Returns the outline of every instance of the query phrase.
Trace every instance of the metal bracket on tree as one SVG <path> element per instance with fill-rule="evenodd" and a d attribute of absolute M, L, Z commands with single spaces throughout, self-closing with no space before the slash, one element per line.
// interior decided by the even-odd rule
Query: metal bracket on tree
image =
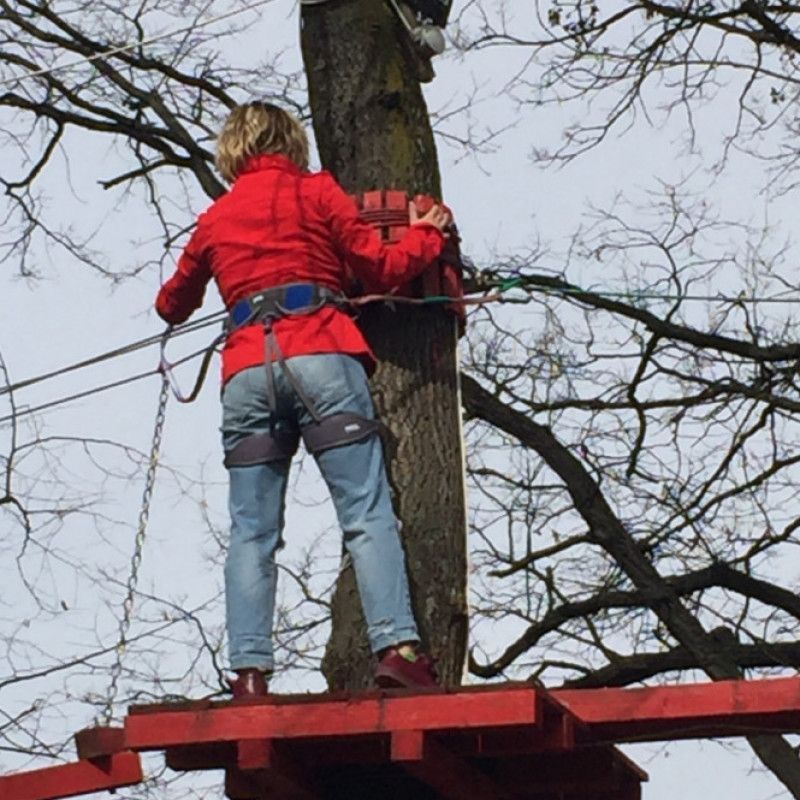
<path fill-rule="evenodd" d="M 446 23 L 451 0 L 389 0 L 390 4 L 400 19 L 422 57 L 428 59 L 443 52 L 446 45 L 442 29 Z"/>
<path fill-rule="evenodd" d="M 404 0 L 404 2 L 412 8 L 423 18 L 429 20 L 435 25 L 443 29 L 447 23 L 452 4 L 452 0 Z"/>

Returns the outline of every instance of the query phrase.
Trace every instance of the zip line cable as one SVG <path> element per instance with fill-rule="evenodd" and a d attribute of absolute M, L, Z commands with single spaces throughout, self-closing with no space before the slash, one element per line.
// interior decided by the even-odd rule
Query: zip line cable
<path fill-rule="evenodd" d="M 18 409 L 16 413 L 0 417 L 0 424 L 8 422 L 34 413 L 52 408 L 72 401 L 98 394 L 111 389 L 120 387 L 154 375 L 162 374 L 163 370 L 160 366 L 122 379 L 98 386 L 33 407 Z M 207 351 L 207 347 L 203 348 L 181 358 L 169 366 L 176 367 L 188 362 Z"/>
<path fill-rule="evenodd" d="M 15 86 L 27 80 L 48 75 L 86 63 L 91 63 L 122 53 L 129 52 L 137 48 L 192 31 L 241 14 L 272 2 L 274 0 L 256 0 L 240 8 L 207 19 L 132 42 L 127 43 L 90 56 L 82 57 L 66 63 L 36 70 L 16 77 L 0 80 L 0 87 Z"/>
<path fill-rule="evenodd" d="M 790 304 L 800 303 L 800 296 L 791 297 L 743 295 L 734 296 L 718 295 L 669 295 L 637 290 L 614 292 L 574 286 L 545 286 L 531 283 L 523 276 L 486 284 L 490 287 L 503 294 L 515 288 L 563 296 L 590 295 L 608 299 L 646 300 L 706 302 Z M 43 381 L 157 344 L 162 341 L 162 334 L 156 334 L 61 368 L 0 388 L 0 396 L 34 385 Z M 439 302 L 455 302 L 452 297 L 403 298 L 386 295 L 371 295 L 352 299 L 350 304 L 357 306 L 381 300 L 388 302 L 400 302 L 420 305 Z M 221 321 L 225 318 L 226 312 L 221 310 L 174 328 L 170 337 L 176 337 L 199 330 Z M 509 299 L 504 297 L 502 302 L 523 302 Z M 475 305 L 474 301 L 465 298 L 464 303 Z"/>
<path fill-rule="evenodd" d="M 708 295 L 666 295 L 649 292 L 621 292 L 597 291 L 567 284 L 550 286 L 534 284 L 523 276 L 508 279 L 495 279 L 487 283 L 485 291 L 490 292 L 479 297 L 454 298 L 449 296 L 433 296 L 422 298 L 411 298 L 385 294 L 368 295 L 350 299 L 349 304 L 355 308 L 377 302 L 419 306 L 441 304 L 459 304 L 477 306 L 495 302 L 512 303 L 527 303 L 532 301 L 534 292 L 580 299 L 580 294 L 611 299 L 675 301 L 679 300 L 739 303 L 800 303 L 800 297 L 776 297 Z M 167 362 L 163 354 L 165 334 L 157 334 L 106 352 L 63 368 L 9 385 L 0 389 L 0 396 L 44 381 L 55 377 L 157 344 L 162 344 L 162 356 L 159 366 L 144 372 L 47 402 L 34 407 L 18 409 L 16 413 L 0 417 L 0 424 L 131 383 L 158 374 L 167 374 L 174 394 L 182 402 L 191 402 L 199 392 L 205 372 L 199 376 L 191 393 L 184 397 L 170 371 L 201 355 L 205 355 L 205 368 L 219 337 L 211 345 L 197 350 L 173 363 Z M 169 331 L 169 337 L 178 336 L 197 331 L 221 321 L 228 312 L 218 311 Z M 526 298 L 508 298 L 507 293 L 515 288 L 528 292 Z"/>
<path fill-rule="evenodd" d="M 641 300 L 708 302 L 788 304 L 800 304 L 800 296 L 791 297 L 744 295 L 731 296 L 721 295 L 668 295 L 645 291 L 614 292 L 574 286 L 545 286 L 531 283 L 523 276 L 498 281 L 487 285 L 503 294 L 515 288 L 549 294 L 569 296 L 592 295 L 603 298 L 634 301 Z M 157 344 L 162 340 L 162 334 L 156 334 L 65 367 L 8 385 L 0 388 L 0 396 L 89 366 Z M 351 304 L 357 306 L 379 301 L 408 303 L 421 305 L 438 302 L 454 302 L 452 297 L 401 298 L 390 295 L 370 295 L 350 300 Z M 218 311 L 173 329 L 171 338 L 200 330 L 225 319 L 226 311 Z M 465 298 L 464 303 L 475 305 L 473 301 Z M 503 302 L 516 302 L 504 297 Z"/>
<path fill-rule="evenodd" d="M 13 384 L 0 388 L 0 396 L 31 386 L 52 378 L 56 377 L 124 355 L 134 352 L 159 343 L 163 339 L 163 334 L 157 334 L 114 349 L 59 369 L 17 382 Z M 179 336 L 197 331 L 223 320 L 226 312 L 219 311 L 173 329 L 171 336 Z"/>
<path fill-rule="evenodd" d="M 610 291 L 591 287 L 585 288 L 563 282 L 559 279 L 551 285 L 541 283 L 521 275 L 503 280 L 498 278 L 496 284 L 490 284 L 502 292 L 517 288 L 549 294 L 572 296 L 588 295 L 608 299 L 626 300 L 632 302 L 643 300 L 670 302 L 722 302 L 734 304 L 740 303 L 793 304 L 800 304 L 800 296 L 796 289 L 786 289 L 785 293 L 791 293 L 791 296 L 774 295 L 770 296 L 748 295 L 743 294 L 735 295 L 717 294 L 713 295 L 697 294 L 666 294 L 645 290 Z"/>

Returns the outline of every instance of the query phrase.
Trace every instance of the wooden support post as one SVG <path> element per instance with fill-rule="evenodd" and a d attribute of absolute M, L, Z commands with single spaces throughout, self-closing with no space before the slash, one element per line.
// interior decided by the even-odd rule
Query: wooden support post
<path fill-rule="evenodd" d="M 237 764 L 234 773 L 241 773 L 257 786 L 264 795 L 295 800 L 318 800 L 320 793 L 310 776 L 308 770 L 303 770 L 287 752 L 280 742 L 269 739 L 247 739 L 237 742 Z"/>
<path fill-rule="evenodd" d="M 402 765 L 406 771 L 415 778 L 433 789 L 445 800 L 501 800 L 510 796 L 488 775 L 464 760 L 454 755 L 429 737 L 430 735 L 418 730 L 394 731 L 391 735 L 391 760 Z"/>
<path fill-rule="evenodd" d="M 537 729 L 537 749 L 541 751 L 554 750 L 567 750 L 575 747 L 576 739 L 576 729 L 582 727 L 575 715 L 562 705 L 553 700 L 550 696 L 542 692 L 537 694 L 537 701 L 538 715 L 542 722 Z"/>
<path fill-rule="evenodd" d="M 576 744 L 577 731 L 583 731 L 584 727 L 581 721 L 573 713 L 544 693 L 538 693 L 536 699 L 536 724 L 527 726 L 510 726 L 494 728 L 479 735 L 477 750 L 483 756 L 518 754 L 536 752 L 561 751 L 573 749 Z"/>

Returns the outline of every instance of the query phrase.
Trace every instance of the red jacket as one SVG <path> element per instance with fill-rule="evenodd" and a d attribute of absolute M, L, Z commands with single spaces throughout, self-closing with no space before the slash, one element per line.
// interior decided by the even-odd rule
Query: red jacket
<path fill-rule="evenodd" d="M 382 292 L 412 280 L 440 255 L 444 242 L 443 234 L 432 224 L 413 224 L 399 243 L 385 245 L 373 227 L 360 219 L 356 205 L 328 172 L 306 173 L 280 154 L 253 156 L 229 191 L 200 216 L 195 230 L 179 260 L 175 274 L 162 286 L 156 301 L 156 311 L 167 323 L 183 323 L 202 303 L 206 285 L 213 278 L 228 310 L 242 298 L 272 286 L 297 282 L 315 282 L 337 290 L 343 289 L 347 266 L 368 292 Z M 286 318 L 275 322 L 274 330 L 284 357 L 324 353 L 348 353 L 360 358 L 371 368 L 375 360 L 360 330 L 348 314 L 330 305 L 313 314 Z M 264 363 L 264 331 L 260 325 L 249 325 L 232 332 L 223 349 L 223 383 L 242 369 Z"/>

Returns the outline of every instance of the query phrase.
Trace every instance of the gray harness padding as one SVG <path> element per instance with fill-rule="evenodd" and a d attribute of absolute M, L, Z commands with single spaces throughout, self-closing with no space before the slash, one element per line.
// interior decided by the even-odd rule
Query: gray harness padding
<path fill-rule="evenodd" d="M 291 459 L 297 450 L 300 436 L 299 431 L 295 429 L 280 429 L 251 435 L 243 439 L 233 448 L 225 454 L 224 463 L 225 468 L 251 466 L 284 460 Z"/>
<path fill-rule="evenodd" d="M 251 466 L 289 459 L 295 454 L 301 436 L 309 453 L 315 454 L 366 439 L 370 436 L 383 433 L 384 426 L 380 421 L 366 418 L 353 412 L 342 412 L 322 419 L 303 427 L 299 433 L 294 429 L 281 429 L 251 435 L 242 440 L 225 455 L 224 464 L 226 468 Z"/>
<path fill-rule="evenodd" d="M 383 426 L 380 421 L 366 418 L 353 412 L 342 412 L 324 418 L 320 421 L 309 424 L 301 429 L 301 435 L 308 452 L 314 454 L 330 449 L 359 441 L 382 432 Z"/>

